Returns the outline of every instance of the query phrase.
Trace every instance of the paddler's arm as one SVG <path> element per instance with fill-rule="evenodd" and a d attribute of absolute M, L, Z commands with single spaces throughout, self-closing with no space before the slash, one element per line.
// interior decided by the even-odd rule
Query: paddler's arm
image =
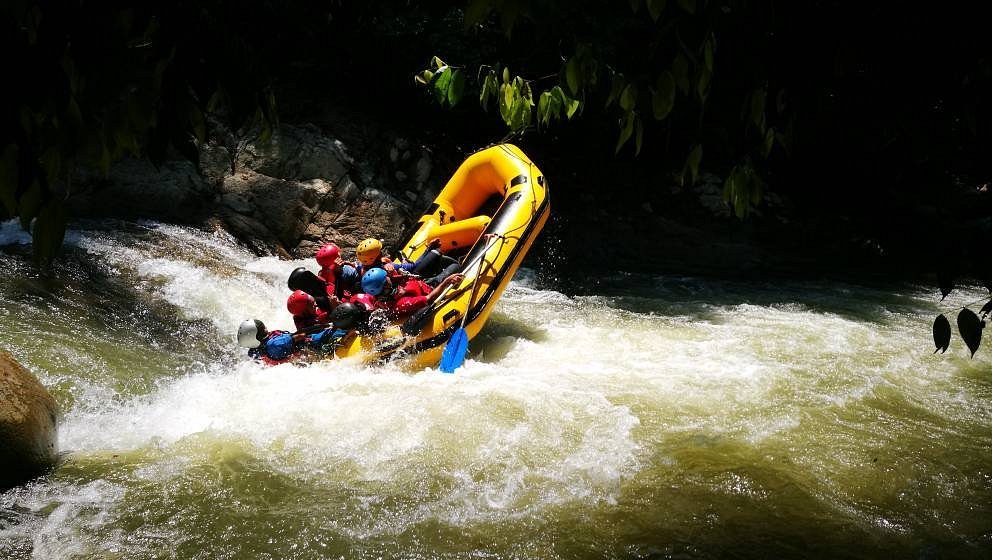
<path fill-rule="evenodd" d="M 427 295 L 427 303 L 429 304 L 437 299 L 447 286 L 461 282 L 464 278 L 464 274 L 456 273 L 448 277 L 440 283 Z"/>

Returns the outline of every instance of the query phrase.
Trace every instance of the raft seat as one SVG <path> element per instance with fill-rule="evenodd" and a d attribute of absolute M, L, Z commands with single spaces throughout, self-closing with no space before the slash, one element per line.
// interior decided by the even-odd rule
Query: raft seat
<path fill-rule="evenodd" d="M 440 225 L 436 225 L 430 228 L 427 239 L 440 238 L 442 253 L 472 246 L 488 226 L 491 221 L 489 216 L 481 215 Z"/>

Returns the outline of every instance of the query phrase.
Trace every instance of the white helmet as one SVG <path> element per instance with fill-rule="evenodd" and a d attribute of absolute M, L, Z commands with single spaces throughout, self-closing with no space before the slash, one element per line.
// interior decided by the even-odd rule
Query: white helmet
<path fill-rule="evenodd" d="M 239 346 L 247 348 L 256 348 L 261 345 L 261 341 L 265 338 L 267 331 L 263 323 L 256 319 L 250 319 L 245 321 L 239 326 L 238 333 L 238 342 Z"/>

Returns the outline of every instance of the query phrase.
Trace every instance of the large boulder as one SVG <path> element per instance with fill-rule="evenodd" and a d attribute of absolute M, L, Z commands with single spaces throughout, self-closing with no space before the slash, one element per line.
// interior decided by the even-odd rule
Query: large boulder
<path fill-rule="evenodd" d="M 440 187 L 432 176 L 431 154 L 402 139 L 395 140 L 389 156 L 368 157 L 358 162 L 340 140 L 329 136 L 313 124 L 280 126 L 268 142 L 255 144 L 239 138 L 216 122 L 211 138 L 200 147 L 199 167 L 185 161 L 169 161 L 156 168 L 148 160 L 130 159 L 116 163 L 107 175 L 82 173 L 74 181 L 74 194 L 69 200 L 71 214 L 92 217 L 144 218 L 182 223 L 209 224 L 224 227 L 259 253 L 274 253 L 283 256 L 310 257 L 321 244 L 332 241 L 340 245 L 347 256 L 360 240 L 370 237 L 382 238 L 387 247 L 398 248 L 408 227 L 416 219 L 409 206 L 425 207 Z"/>
<path fill-rule="evenodd" d="M 57 406 L 52 396 L 38 380 L 8 353 L 0 351 L 0 466 L 0 489 L 5 489 L 25 481 L 50 469 L 57 462 Z"/>
<path fill-rule="evenodd" d="M 347 252 L 363 239 L 371 236 L 383 238 L 388 246 L 398 246 L 406 224 L 412 219 L 404 204 L 387 193 L 373 188 L 360 189 L 346 174 L 333 183 L 320 179 L 299 181 L 280 179 L 246 171 L 225 178 L 221 188 L 221 206 L 219 214 L 230 231 L 240 238 L 267 250 L 302 257 L 312 256 L 322 243 L 333 241 Z"/>
<path fill-rule="evenodd" d="M 237 152 L 236 165 L 231 165 L 230 150 L 224 146 L 222 137 L 201 149 L 201 168 L 205 175 L 219 184 L 219 216 L 230 231 L 257 249 L 300 257 L 312 256 L 321 244 L 332 241 L 338 244 L 347 254 L 364 238 L 375 237 L 383 239 L 388 247 L 399 247 L 403 233 L 414 218 L 406 206 L 417 197 L 406 200 L 384 190 L 358 184 L 376 183 L 372 173 L 356 163 L 339 140 L 326 136 L 314 125 L 296 126 L 283 125 L 267 144 L 246 144 Z M 421 164 L 423 176 L 429 172 L 427 162 Z"/>
<path fill-rule="evenodd" d="M 148 218 L 180 223 L 197 223 L 207 218 L 215 196 L 214 188 L 199 174 L 196 166 L 187 161 L 166 161 L 159 168 L 146 159 L 125 159 L 112 166 L 108 175 L 80 172 L 75 181 L 74 195 L 68 200 L 70 214 L 89 217 L 136 218 Z"/>

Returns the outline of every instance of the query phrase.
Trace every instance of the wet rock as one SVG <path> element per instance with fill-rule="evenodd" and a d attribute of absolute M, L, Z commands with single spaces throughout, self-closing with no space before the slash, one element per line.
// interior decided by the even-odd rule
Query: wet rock
<path fill-rule="evenodd" d="M 719 218 L 729 218 L 732 214 L 729 206 L 723 198 L 723 186 L 719 177 L 710 173 L 703 173 L 700 177 L 700 181 L 694 188 L 697 195 L 699 204 L 713 216 Z"/>
<path fill-rule="evenodd" d="M 283 125 L 267 144 L 249 144 L 238 158 L 238 170 L 248 170 L 272 177 L 296 180 L 322 179 L 331 182 L 336 182 L 347 173 L 352 163 L 342 144 L 324 135 L 316 126 L 309 124 L 302 126 Z"/>
<path fill-rule="evenodd" d="M 355 247 L 361 240 L 371 237 L 382 239 L 387 247 L 397 247 L 406 240 L 401 239 L 407 225 L 413 218 L 405 204 L 384 191 L 372 188 L 361 190 L 349 180 L 343 187 L 332 192 L 314 215 L 294 253 L 300 257 L 311 257 L 320 245 L 327 242 L 333 242 L 339 245 L 346 256 L 351 257 Z"/>
<path fill-rule="evenodd" d="M 106 178 L 98 173 L 82 174 L 75 179 L 77 187 L 67 203 L 70 214 L 91 217 L 130 218 L 149 218 L 181 223 L 193 223 L 205 219 L 215 197 L 214 189 L 199 173 L 196 167 L 189 161 L 167 161 L 157 168 L 149 161 L 142 159 L 125 159 L 113 166 Z"/>
<path fill-rule="evenodd" d="M 378 152 L 379 160 L 355 161 L 342 142 L 325 134 L 315 125 L 282 125 L 269 142 L 262 144 L 247 142 L 224 128 L 222 123 L 212 121 L 212 137 L 200 147 L 200 168 L 186 161 L 170 161 L 157 169 L 147 160 L 130 160 L 115 165 L 108 179 L 90 178 L 86 196 L 73 197 L 77 215 L 104 217 L 140 218 L 223 227 L 258 252 L 309 257 L 320 244 L 332 240 L 340 244 L 347 255 L 359 241 L 368 237 L 383 238 L 387 246 L 396 246 L 414 218 L 407 205 L 420 205 L 421 197 L 434 194 L 433 183 L 424 183 L 430 177 L 431 159 L 408 140 L 397 137 L 386 154 Z M 415 188 L 409 178 L 417 177 Z"/>
<path fill-rule="evenodd" d="M 427 153 L 422 153 L 420 159 L 419 157 L 415 165 L 414 178 L 416 182 L 421 183 L 425 182 L 430 176 L 432 165 L 431 161 Z"/>
<path fill-rule="evenodd" d="M 243 238 L 258 237 L 267 244 L 291 249 L 299 243 L 312 218 L 332 189 L 330 183 L 319 179 L 307 181 L 292 181 L 249 172 L 240 172 L 225 179 L 222 186 L 221 200 L 235 203 L 227 205 L 230 211 L 223 216 L 229 223 L 237 236 Z M 258 223 L 265 227 L 247 231 L 243 227 L 255 228 Z"/>
<path fill-rule="evenodd" d="M 0 351 L 0 466 L 0 490 L 23 482 L 41 474 L 55 465 L 58 456 L 57 441 L 57 406 L 52 396 L 38 380 L 8 353 Z"/>

